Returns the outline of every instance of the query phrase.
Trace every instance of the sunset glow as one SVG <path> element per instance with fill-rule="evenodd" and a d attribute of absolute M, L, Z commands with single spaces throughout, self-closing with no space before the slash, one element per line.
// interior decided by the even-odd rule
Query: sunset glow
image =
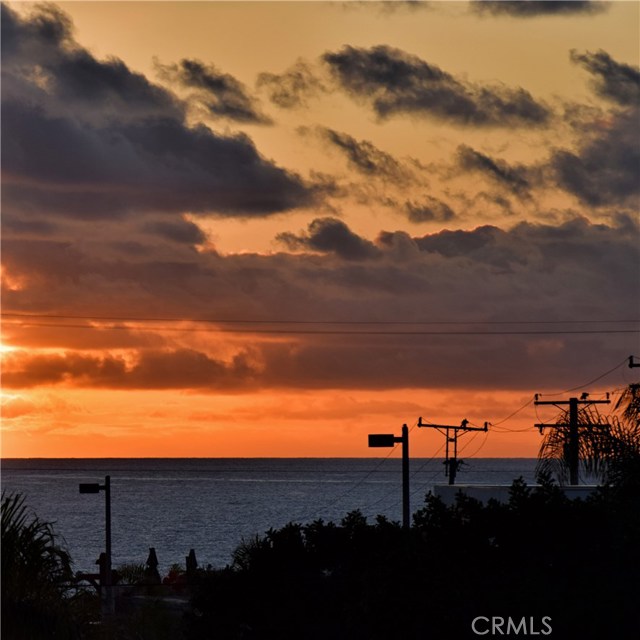
<path fill-rule="evenodd" d="M 639 104 L 640 5 L 636 2 L 580 3 L 569 10 L 509 10 L 510 2 L 429 2 L 425 3 L 133 2 L 5 3 L 2 18 L 2 456 L 7 457 L 366 457 L 368 432 L 396 432 L 423 417 L 432 421 L 497 425 L 486 434 L 465 435 L 463 456 L 534 457 L 540 444 L 533 393 L 614 392 L 632 381 L 625 359 L 640 352 Z M 412 456 L 441 456 L 441 434 L 413 428 Z"/>

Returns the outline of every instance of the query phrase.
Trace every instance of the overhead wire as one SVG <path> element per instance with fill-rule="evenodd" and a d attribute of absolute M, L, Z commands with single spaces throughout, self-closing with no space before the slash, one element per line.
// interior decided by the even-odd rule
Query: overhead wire
<path fill-rule="evenodd" d="M 313 512 L 303 517 L 297 518 L 300 520 L 304 520 L 306 521 L 335 506 L 339 502 L 362 484 L 384 464 L 398 448 L 398 444 L 395 444 L 390 450 L 387 455 L 380 459 L 376 466 L 367 473 L 359 480 L 342 493 L 335 498 L 330 502 L 317 509 Z"/>
<path fill-rule="evenodd" d="M 485 432 L 484 438 L 482 442 L 478 448 L 472 453 L 471 454 L 467 454 L 467 457 L 472 458 L 476 456 L 479 452 L 485 445 L 488 438 L 489 432 L 487 432 L 489 431 Z"/>
<path fill-rule="evenodd" d="M 626 358 L 622 361 L 609 370 L 598 376 L 592 380 L 580 385 L 560 392 L 539 394 L 542 398 L 542 396 L 548 397 L 551 396 L 564 395 L 564 394 L 583 389 L 588 386 L 595 383 L 614 372 L 628 362 L 628 358 Z"/>
<path fill-rule="evenodd" d="M 588 319 L 566 320 L 486 320 L 470 321 L 448 320 L 314 320 L 293 318 L 289 319 L 254 319 L 162 316 L 158 317 L 147 316 L 107 315 L 12 312 L 2 311 L 0 315 L 4 317 L 34 319 L 42 318 L 47 319 L 76 319 L 103 321 L 158 322 L 187 322 L 225 324 L 308 324 L 341 325 L 552 325 L 575 324 L 640 324 L 640 319 Z"/>
<path fill-rule="evenodd" d="M 344 329 L 283 329 L 249 328 L 215 328 L 155 326 L 151 328 L 156 331 L 194 333 L 215 333 L 297 335 L 338 335 L 423 336 L 491 336 L 526 335 L 565 335 L 626 334 L 635 333 L 640 334 L 640 329 L 594 329 L 566 330 L 562 329 L 546 330 L 506 330 L 492 331 L 470 330 L 376 330 L 366 329 L 362 330 Z M 91 330 L 137 330 L 136 327 L 125 325 L 113 325 L 106 327 L 89 324 L 44 322 L 20 322 L 21 327 L 69 328 Z"/>
<path fill-rule="evenodd" d="M 442 444 L 431 457 L 424 460 L 422 465 L 418 469 L 411 472 L 410 479 L 414 479 L 423 469 L 437 457 L 440 452 L 444 448 L 444 444 Z M 389 498 L 389 496 L 397 492 L 397 487 L 384 493 L 381 497 L 374 501 L 367 504 L 363 510 L 368 510 L 380 503 Z M 421 489 L 413 491 L 410 496 L 416 495 L 414 494 Z M 437 470 L 430 478 L 434 477 L 438 472 Z"/>

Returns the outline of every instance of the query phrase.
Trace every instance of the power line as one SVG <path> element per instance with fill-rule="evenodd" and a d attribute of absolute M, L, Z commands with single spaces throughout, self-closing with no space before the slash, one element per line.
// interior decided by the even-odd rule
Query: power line
<path fill-rule="evenodd" d="M 518 335 L 559 335 L 582 334 L 640 334 L 640 329 L 588 330 L 516 330 L 482 331 L 475 330 L 463 331 L 396 331 L 340 329 L 336 330 L 314 329 L 274 329 L 254 328 L 250 329 L 234 328 L 161 327 L 155 326 L 151 328 L 156 331 L 195 333 L 221 333 L 283 335 L 357 335 L 430 336 L 495 336 Z M 20 323 L 21 327 L 71 328 L 75 329 L 104 330 L 105 327 L 83 324 L 59 323 Z M 111 330 L 135 330 L 135 327 L 116 325 L 105 328 Z"/>
<path fill-rule="evenodd" d="M 473 458 L 484 446 L 485 445 L 488 438 L 489 432 L 486 432 L 482 441 L 479 447 L 477 447 L 475 451 L 472 453 L 467 455 L 468 458 Z M 462 453 L 466 447 L 467 446 L 473 441 L 471 440 L 463 446 L 461 450 Z"/>
<path fill-rule="evenodd" d="M 363 477 L 340 494 L 330 502 L 319 508 L 309 515 L 299 518 L 301 520 L 307 520 L 318 515 L 322 512 L 333 507 L 345 497 L 351 493 L 362 484 L 384 464 L 397 449 L 398 445 L 396 444 L 390 450 L 387 455 L 380 459 L 380 461 L 367 473 Z"/>
<path fill-rule="evenodd" d="M 227 324 L 308 324 L 331 325 L 551 325 L 574 324 L 640 324 L 640 319 L 588 319 L 566 320 L 500 320 L 478 321 L 438 320 L 418 320 L 414 321 L 400 320 L 321 320 L 287 319 L 241 319 L 172 317 L 130 316 L 118 315 L 114 316 L 82 314 L 57 314 L 10 312 L 0 312 L 2 317 L 34 319 L 76 319 L 102 321 L 161 322 L 185 322 Z"/>
<path fill-rule="evenodd" d="M 567 393 L 582 389 L 606 377 L 621 367 L 628 362 L 628 358 L 626 358 L 612 368 L 601 374 L 592 380 L 580 385 L 564 391 L 555 393 L 551 393 L 539 394 L 539 397 L 550 396 L 563 395 Z M 533 403 L 533 399 L 531 399 L 507 417 L 495 423 L 490 423 L 492 428 L 494 428 L 509 420 Z M 513 430 L 507 429 L 498 429 L 498 432 L 524 432 L 529 430 L 530 428 Z"/>
<path fill-rule="evenodd" d="M 497 426 L 509 420 L 523 410 L 533 402 L 533 398 L 531 398 L 523 405 L 515 411 L 505 418 L 501 419 L 500 421 L 493 423 L 489 423 L 492 428 Z"/>
<path fill-rule="evenodd" d="M 598 381 L 612 373 L 628 362 L 628 358 L 625 358 L 624 360 L 609 370 L 590 381 L 583 384 L 564 391 L 555 393 L 551 393 L 539 394 L 541 396 L 549 396 L 564 395 L 568 393 L 582 389 Z"/>

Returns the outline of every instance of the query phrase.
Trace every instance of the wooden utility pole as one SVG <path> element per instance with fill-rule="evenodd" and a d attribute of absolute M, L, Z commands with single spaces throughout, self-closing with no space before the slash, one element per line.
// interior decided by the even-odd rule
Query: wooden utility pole
<path fill-rule="evenodd" d="M 421 416 L 418 421 L 418 427 L 422 427 L 435 428 L 446 437 L 445 474 L 448 478 L 448 485 L 454 485 L 458 467 L 463 463 L 457 459 L 457 448 L 458 432 L 479 431 L 487 432 L 489 423 L 485 422 L 484 427 L 474 427 L 468 426 L 468 420 L 463 419 L 460 425 L 440 425 L 427 423 L 423 423 Z M 452 446 L 454 456 L 450 456 L 450 443 Z M 453 433 L 452 437 L 449 432 Z"/>
<path fill-rule="evenodd" d="M 549 424 L 539 423 L 534 425 L 542 432 L 544 428 L 568 428 L 568 441 L 567 445 L 570 481 L 570 485 L 579 485 L 579 427 L 588 425 L 579 423 L 579 405 L 609 404 L 611 399 L 601 400 L 588 400 L 588 393 L 584 393 L 580 399 L 572 397 L 567 400 L 557 401 L 544 401 L 538 400 L 538 394 L 535 395 L 535 405 L 553 405 L 559 408 L 563 405 L 569 405 L 568 417 L 569 419 L 568 423 L 563 423 Z"/>
<path fill-rule="evenodd" d="M 629 356 L 629 365 L 628 363 L 629 368 L 640 367 L 640 362 L 634 362 L 634 356 Z"/>

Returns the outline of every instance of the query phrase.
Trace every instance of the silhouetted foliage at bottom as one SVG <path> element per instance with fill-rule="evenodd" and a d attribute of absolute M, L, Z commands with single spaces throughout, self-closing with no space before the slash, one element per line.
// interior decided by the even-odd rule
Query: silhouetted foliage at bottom
<path fill-rule="evenodd" d="M 200 572 L 184 631 L 189 640 L 217 638 L 252 640 L 312 640 L 330 638 L 337 640 L 406 640 L 430 638 L 477 638 L 470 627 L 474 618 L 499 616 L 519 624 L 525 617 L 527 634 L 545 637 L 542 619 L 546 616 L 554 638 L 636 638 L 640 629 L 640 617 L 635 588 L 640 567 L 640 521 L 637 495 L 604 488 L 586 501 L 571 501 L 545 477 L 541 487 L 529 488 L 520 480 L 514 482 L 508 504 L 491 501 L 486 505 L 460 494 L 452 507 L 429 494 L 408 531 L 380 516 L 370 525 L 358 511 L 348 514 L 339 525 L 319 520 L 305 526 L 292 523 L 242 544 L 234 554 L 234 563 L 224 570 Z"/>
<path fill-rule="evenodd" d="M 86 617 L 90 617 L 92 604 L 83 591 L 71 589 L 72 574 L 70 557 L 54 532 L 52 524 L 37 517 L 27 506 L 23 495 L 18 493 L 7 493 L 3 491 L 1 503 L 1 540 L 2 564 L 1 601 L 2 617 L 1 633 L 3 640 L 71 640 L 81 637 L 81 627 Z"/>

